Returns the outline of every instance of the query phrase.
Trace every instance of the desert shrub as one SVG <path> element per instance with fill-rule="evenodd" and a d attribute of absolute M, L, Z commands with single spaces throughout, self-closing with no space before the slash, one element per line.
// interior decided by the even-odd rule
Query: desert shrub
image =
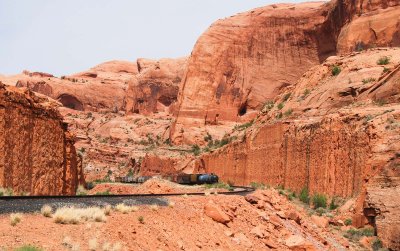
<path fill-rule="evenodd" d="M 46 217 L 51 217 L 52 213 L 52 207 L 48 205 L 44 205 L 41 209 L 41 214 Z"/>
<path fill-rule="evenodd" d="M 343 235 L 347 238 L 354 241 L 359 241 L 361 237 L 365 236 L 369 237 L 374 235 L 374 229 L 370 228 L 364 228 L 360 229 L 350 229 Z"/>
<path fill-rule="evenodd" d="M 234 127 L 234 131 L 235 130 L 241 131 L 246 129 L 252 126 L 254 122 L 254 120 L 252 120 L 248 122 L 241 125 L 237 125 Z"/>
<path fill-rule="evenodd" d="M 338 66 L 335 66 L 333 67 L 331 72 L 333 76 L 336 76 L 340 74 L 341 70 L 342 69 Z"/>
<path fill-rule="evenodd" d="M 299 195 L 300 202 L 301 200 L 304 203 L 309 204 L 310 199 L 309 194 L 308 188 L 304 187 L 301 191 Z"/>
<path fill-rule="evenodd" d="M 106 189 L 108 190 L 102 192 L 98 192 L 94 195 L 111 195 L 112 193 L 111 194 L 110 189 Z"/>
<path fill-rule="evenodd" d="M 317 207 L 319 208 L 316 208 L 315 212 L 320 216 L 321 216 L 326 213 L 326 209 L 322 207 Z"/>
<path fill-rule="evenodd" d="M 366 78 L 368 79 L 364 79 L 361 81 L 365 84 L 372 82 L 373 82 L 377 79 L 373 78 Z"/>
<path fill-rule="evenodd" d="M 87 195 L 87 190 L 81 185 L 79 185 L 77 189 L 76 194 L 78 196 L 83 196 Z"/>
<path fill-rule="evenodd" d="M 271 110 L 274 106 L 274 102 L 272 101 L 267 101 L 264 105 L 262 109 L 263 111 L 267 111 Z"/>
<path fill-rule="evenodd" d="M 106 220 L 106 216 L 104 210 L 98 207 L 80 208 L 67 207 L 64 207 L 57 209 L 53 215 L 53 218 L 56 223 L 65 224 L 78 224 L 82 221 L 86 221 L 105 222 Z"/>
<path fill-rule="evenodd" d="M 390 69 L 386 67 L 384 67 L 383 72 L 384 73 L 388 72 Z"/>
<path fill-rule="evenodd" d="M 11 188 L 4 188 L 0 187 L 0 196 L 13 196 L 14 192 L 13 191 Z"/>
<path fill-rule="evenodd" d="M 284 105 L 283 101 L 282 103 L 279 103 L 277 107 L 278 109 L 279 110 L 283 109 Z"/>
<path fill-rule="evenodd" d="M 194 145 L 192 145 L 192 147 L 191 152 L 196 156 L 200 155 L 201 151 L 200 147 L 196 144 Z"/>
<path fill-rule="evenodd" d="M 377 64 L 380 65 L 385 65 L 389 64 L 390 60 L 391 59 L 387 56 L 382 56 L 384 57 L 380 57 L 377 61 Z"/>
<path fill-rule="evenodd" d="M 109 216 L 111 213 L 112 208 L 111 205 L 106 205 L 104 208 L 104 212 L 106 216 Z"/>
<path fill-rule="evenodd" d="M 344 223 L 346 226 L 352 225 L 352 219 L 349 218 L 345 220 Z"/>
<path fill-rule="evenodd" d="M 14 249 L 14 251 L 42 251 L 43 249 L 30 245 L 26 245 L 22 246 L 18 248 Z"/>
<path fill-rule="evenodd" d="M 143 216 L 139 216 L 138 219 L 138 221 L 142 224 L 144 224 L 144 217 Z"/>
<path fill-rule="evenodd" d="M 171 201 L 168 203 L 168 207 L 172 208 L 175 207 L 175 202 Z"/>
<path fill-rule="evenodd" d="M 378 239 L 375 239 L 372 243 L 372 247 L 373 251 L 378 251 L 382 249 L 383 248 L 383 244 L 381 240 L 377 238 Z"/>
<path fill-rule="evenodd" d="M 230 185 L 222 182 L 217 182 L 219 183 L 210 184 L 206 184 L 204 185 L 206 189 L 216 188 L 229 189 L 230 187 Z"/>
<path fill-rule="evenodd" d="M 292 109 L 288 109 L 288 110 L 284 112 L 284 116 L 288 117 L 289 116 L 293 113 L 293 110 Z"/>
<path fill-rule="evenodd" d="M 283 102 L 285 102 L 291 97 L 291 93 L 288 93 L 284 95 L 283 98 Z"/>
<path fill-rule="evenodd" d="M 314 207 L 315 208 L 320 208 L 318 207 L 326 208 L 327 206 L 327 199 L 325 195 L 321 194 L 315 194 L 312 199 Z"/>
<path fill-rule="evenodd" d="M 150 205 L 150 209 L 153 211 L 157 211 L 159 209 L 158 206 L 159 205 L 154 204 L 152 205 Z"/>
<path fill-rule="evenodd" d="M 14 213 L 10 215 L 10 223 L 12 226 L 16 226 L 17 224 L 21 222 L 22 218 L 22 214 L 18 213 Z"/>
<path fill-rule="evenodd" d="M 207 134 L 204 138 L 204 142 L 205 141 L 207 142 L 212 141 L 212 137 L 208 132 Z"/>
<path fill-rule="evenodd" d="M 301 98 L 306 98 L 311 92 L 309 89 L 305 89 L 303 93 L 303 97 Z"/>
<path fill-rule="evenodd" d="M 387 101 L 383 99 L 379 99 L 374 102 L 377 106 L 382 106 L 388 103 L 387 102 Z"/>
<path fill-rule="evenodd" d="M 116 205 L 115 209 L 119 212 L 124 213 L 122 214 L 126 214 L 133 211 L 137 211 L 137 207 L 133 207 L 126 205 L 122 203 L 121 203 L 117 205 Z"/>
<path fill-rule="evenodd" d="M 336 198 L 335 197 L 333 198 L 332 199 L 330 203 L 329 208 L 330 210 L 334 210 L 340 206 L 336 203 Z"/>

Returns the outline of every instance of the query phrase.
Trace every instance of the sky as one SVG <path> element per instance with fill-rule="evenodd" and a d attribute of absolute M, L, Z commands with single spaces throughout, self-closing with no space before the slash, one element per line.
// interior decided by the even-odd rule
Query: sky
<path fill-rule="evenodd" d="M 130 0 L 9 0 L 0 0 L 0 74 L 17 74 L 24 70 L 48 72 L 58 76 L 70 74 L 86 70 L 100 63 L 112 60 L 123 60 L 134 61 L 138 58 L 174 58 L 190 55 L 194 45 L 200 35 L 216 20 L 258 7 L 282 1 L 281 0 Z M 285 0 L 284 2 L 300 2 L 300 0 Z"/>

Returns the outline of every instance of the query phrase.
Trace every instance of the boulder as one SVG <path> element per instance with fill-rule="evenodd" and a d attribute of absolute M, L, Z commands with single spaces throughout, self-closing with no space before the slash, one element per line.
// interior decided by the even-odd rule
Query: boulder
<path fill-rule="evenodd" d="M 231 220 L 227 214 L 217 205 L 214 202 L 210 201 L 205 205 L 204 210 L 204 212 L 207 216 L 211 218 L 215 221 L 220 223 L 225 224 L 231 221 Z"/>

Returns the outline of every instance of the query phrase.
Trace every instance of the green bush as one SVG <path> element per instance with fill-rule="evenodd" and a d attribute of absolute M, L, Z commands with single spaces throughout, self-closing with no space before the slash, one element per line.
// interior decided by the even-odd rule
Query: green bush
<path fill-rule="evenodd" d="M 327 206 L 327 199 L 325 195 L 321 194 L 315 194 L 313 197 L 313 202 L 314 208 L 320 208 L 318 207 L 326 208 Z"/>
<path fill-rule="evenodd" d="M 235 130 L 241 131 L 246 129 L 253 125 L 254 121 L 255 120 L 251 120 L 250 122 L 245 123 L 241 125 L 237 125 L 234 127 L 234 131 Z"/>
<path fill-rule="evenodd" d="M 201 151 L 200 147 L 196 144 L 197 145 L 193 145 L 191 151 L 195 156 L 196 156 L 200 155 Z"/>
<path fill-rule="evenodd" d="M 98 192 L 94 195 L 111 195 L 112 193 L 111 194 L 110 189 L 105 190 L 107 191 L 102 192 Z"/>
<path fill-rule="evenodd" d="M 250 186 L 255 189 L 260 189 L 262 190 L 266 188 L 266 186 L 262 183 L 252 182 L 251 181 Z"/>
<path fill-rule="evenodd" d="M 288 116 L 292 115 L 293 111 L 292 109 L 288 109 L 288 110 L 284 112 L 284 116 L 286 117 L 290 117 Z"/>
<path fill-rule="evenodd" d="M 370 236 L 374 236 L 374 229 L 370 228 L 364 228 L 362 229 L 349 229 L 344 235 L 345 237 L 354 241 L 359 241 L 361 237 L 365 236 L 370 237 Z"/>
<path fill-rule="evenodd" d="M 304 187 L 301 191 L 299 195 L 300 202 L 301 200 L 304 203 L 309 204 L 310 199 L 309 194 L 308 188 Z"/>
<path fill-rule="evenodd" d="M 42 251 L 43 249 L 38 248 L 34 246 L 29 245 L 26 245 L 22 246 L 18 248 L 14 249 L 14 251 Z"/>
<path fill-rule="evenodd" d="M 341 71 L 341 68 L 338 66 L 334 66 L 332 69 L 332 75 L 335 76 L 339 75 Z"/>
<path fill-rule="evenodd" d="M 372 244 L 372 247 L 373 251 L 378 251 L 382 249 L 383 247 L 383 245 L 380 239 L 375 239 Z"/>
<path fill-rule="evenodd" d="M 352 225 L 352 219 L 349 218 L 345 220 L 344 223 L 347 227 L 348 226 Z"/>
<path fill-rule="evenodd" d="M 365 84 L 372 82 L 373 82 L 377 79 L 373 78 L 366 78 L 368 79 L 364 79 L 361 81 Z"/>
<path fill-rule="evenodd" d="M 283 109 L 284 105 L 284 103 L 279 103 L 277 107 L 279 111 L 280 110 Z"/>
<path fill-rule="evenodd" d="M 308 89 L 305 89 L 303 93 L 303 98 L 305 98 L 312 92 Z"/>
<path fill-rule="evenodd" d="M 389 64 L 390 60 L 390 58 L 386 56 L 382 56 L 384 57 L 379 58 L 377 62 L 378 65 L 385 65 Z"/>
<path fill-rule="evenodd" d="M 334 210 L 340 206 L 336 203 L 335 199 L 336 201 L 336 198 L 332 198 L 331 202 L 330 203 L 329 208 L 330 210 Z"/>
<path fill-rule="evenodd" d="M 291 97 L 291 93 L 288 93 L 284 95 L 283 98 L 283 102 L 285 102 Z"/>

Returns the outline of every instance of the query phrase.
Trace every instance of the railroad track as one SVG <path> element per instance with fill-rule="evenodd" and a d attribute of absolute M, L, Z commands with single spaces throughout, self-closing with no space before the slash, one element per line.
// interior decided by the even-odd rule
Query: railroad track
<path fill-rule="evenodd" d="M 27 213 L 38 212 L 44 204 L 57 208 L 67 206 L 85 207 L 94 206 L 117 205 L 115 204 L 123 203 L 127 205 L 151 205 L 168 206 L 168 197 L 188 195 L 189 196 L 205 196 L 205 192 L 194 192 L 192 193 L 179 193 L 157 194 L 134 194 L 112 195 L 93 195 L 71 196 L 4 196 L 0 197 L 0 214 L 16 212 L 22 212 Z M 233 186 L 233 191 L 219 192 L 217 194 L 230 195 L 246 195 L 254 191 L 254 189 L 250 187 L 238 186 Z"/>

